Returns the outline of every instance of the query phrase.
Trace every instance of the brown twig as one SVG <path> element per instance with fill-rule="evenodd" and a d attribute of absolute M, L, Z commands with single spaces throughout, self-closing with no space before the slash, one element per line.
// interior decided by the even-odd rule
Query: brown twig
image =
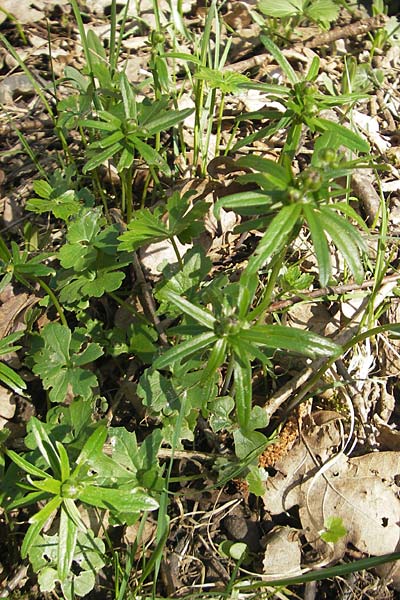
<path fill-rule="evenodd" d="M 359 35 L 363 35 L 373 30 L 381 28 L 387 20 L 387 17 L 383 15 L 378 15 L 370 18 L 360 20 L 354 23 L 348 25 L 336 27 L 324 33 L 316 35 L 302 44 L 309 48 L 318 48 L 323 45 L 329 44 L 336 40 L 359 36 Z"/>
<path fill-rule="evenodd" d="M 282 310 L 290 307 L 297 303 L 307 301 L 311 299 L 315 299 L 326 296 L 341 295 L 351 292 L 360 290 L 369 289 L 375 285 L 375 280 L 371 279 L 360 284 L 352 283 L 335 286 L 331 286 L 311 291 L 306 290 L 300 294 L 287 300 L 276 301 L 269 306 L 266 312 L 270 313 Z M 381 284 L 393 282 L 400 279 L 400 274 L 394 274 L 383 277 Z"/>
<path fill-rule="evenodd" d="M 9 580 L 0 592 L 0 598 L 8 598 L 13 591 L 20 585 L 21 581 L 25 579 L 27 575 L 28 569 L 28 564 L 22 564 L 18 569 L 14 575 Z"/>

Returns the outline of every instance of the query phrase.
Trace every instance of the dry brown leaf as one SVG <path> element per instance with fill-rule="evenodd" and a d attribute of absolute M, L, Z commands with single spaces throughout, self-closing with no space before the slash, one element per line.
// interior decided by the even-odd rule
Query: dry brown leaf
<path fill-rule="evenodd" d="M 329 562 L 339 560 L 345 553 L 349 542 L 361 552 L 373 555 L 380 555 L 395 551 L 399 542 L 399 532 L 400 500 L 396 494 L 398 489 L 394 482 L 394 476 L 400 472 L 400 453 L 392 452 L 380 452 L 365 455 L 348 460 L 343 456 L 329 469 L 324 474 L 301 485 L 300 506 L 300 518 L 308 541 L 324 555 L 327 551 L 326 544 L 318 535 L 324 528 L 324 523 L 328 517 L 341 517 L 348 534 L 329 547 Z"/>
<path fill-rule="evenodd" d="M 336 423 L 341 416 L 337 413 L 329 411 L 320 411 L 311 415 L 305 416 L 303 420 L 304 431 L 303 435 L 307 445 L 299 438 L 287 455 L 275 463 L 274 468 L 277 472 L 275 476 L 269 478 L 267 482 L 267 491 L 263 498 L 266 510 L 273 514 L 278 514 L 286 511 L 293 506 L 299 503 L 299 487 L 305 474 L 316 470 L 315 464 L 308 448 L 324 463 L 331 458 L 336 451 L 335 449 L 340 446 L 341 436 Z"/>
<path fill-rule="evenodd" d="M 22 24 L 26 24 L 36 22 L 44 19 L 44 12 L 32 7 L 34 2 L 30 0 L 2 0 L 1 5 L 2 9 L 12 15 L 16 20 Z M 6 12 L 0 11 L 0 23 L 3 23 L 7 17 Z"/>
<path fill-rule="evenodd" d="M 266 543 L 265 556 L 263 562 L 263 578 L 270 580 L 286 577 L 294 577 L 302 574 L 301 563 L 301 543 L 299 537 L 299 531 L 292 527 L 275 527 L 270 533 L 265 536 L 264 541 Z"/>
<path fill-rule="evenodd" d="M 0 385 L 0 430 L 3 429 L 7 422 L 14 417 L 16 409 L 15 401 L 13 399 L 13 392 L 6 388 Z"/>
<path fill-rule="evenodd" d="M 23 315 L 28 308 L 40 300 L 39 298 L 26 293 L 22 293 L 15 296 L 11 285 L 8 285 L 3 291 L 0 298 L 0 302 L 3 301 L 0 307 L 0 339 L 12 332 L 21 330 L 25 328 L 25 324 L 23 322 Z"/>
<path fill-rule="evenodd" d="M 349 543 L 362 552 L 373 555 L 380 555 L 396 551 L 399 541 L 399 527 L 400 503 L 396 476 L 400 474 L 400 452 L 377 452 L 349 459 L 344 455 L 334 451 L 340 437 L 335 420 L 310 429 L 304 436 L 305 441 L 300 441 L 284 459 L 275 465 L 278 473 L 267 482 L 267 489 L 264 499 L 266 509 L 273 513 L 279 513 L 299 504 L 299 513 L 306 538 L 322 555 L 326 562 L 334 562 L 343 556 Z M 347 531 L 347 535 L 334 544 L 328 544 L 321 539 L 320 534 L 324 529 L 324 525 L 328 517 L 340 517 Z M 325 467 L 316 467 L 308 449 L 318 458 Z"/>
<path fill-rule="evenodd" d="M 178 261 L 174 248 L 170 240 L 164 240 L 150 244 L 144 249 L 140 249 L 140 257 L 142 265 L 147 271 L 153 275 L 160 275 L 162 267 L 167 263 L 170 264 L 176 264 Z M 193 246 L 190 244 L 182 245 L 176 237 L 175 242 L 181 257 Z"/>

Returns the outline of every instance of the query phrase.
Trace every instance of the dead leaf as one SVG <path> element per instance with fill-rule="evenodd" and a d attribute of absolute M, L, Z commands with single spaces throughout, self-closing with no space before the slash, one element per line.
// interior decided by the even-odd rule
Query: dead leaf
<path fill-rule="evenodd" d="M 397 496 L 398 487 L 394 482 L 395 475 L 400 473 L 400 452 L 377 452 L 347 460 L 345 455 L 321 476 L 316 479 L 312 479 L 301 485 L 300 506 L 300 518 L 308 541 L 322 553 L 326 553 L 326 544 L 317 534 L 323 530 L 326 519 L 331 516 L 340 517 L 348 533 L 333 546 L 331 543 L 329 558 L 330 562 L 338 560 L 343 556 L 349 543 L 364 553 L 378 556 L 395 551 L 399 542 L 399 532 L 400 500 Z"/>
<path fill-rule="evenodd" d="M 380 447 L 386 450 L 396 451 L 400 452 L 400 432 L 398 429 L 394 429 L 382 420 L 379 415 L 375 414 L 373 418 L 378 431 L 377 439 Z"/>
<path fill-rule="evenodd" d="M 265 555 L 263 562 L 263 579 L 269 580 L 278 579 L 285 577 L 294 577 L 302 574 L 301 563 L 301 543 L 299 537 L 299 531 L 293 528 L 284 526 L 275 528 L 265 536 L 264 542 L 266 542 Z"/>
<path fill-rule="evenodd" d="M 4 428 L 8 421 L 13 418 L 16 410 L 15 400 L 13 400 L 13 392 L 6 388 L 0 385 L 0 430 Z"/>
<path fill-rule="evenodd" d="M 4 299 L 2 304 L 0 307 L 0 340 L 12 332 L 19 331 L 26 328 L 23 322 L 23 317 L 27 309 L 40 300 L 39 298 L 26 293 L 22 293 L 15 296 L 11 285 L 9 284 L 2 292 L 0 300 Z"/>
<path fill-rule="evenodd" d="M 140 249 L 140 257 L 143 267 L 149 271 L 153 275 L 158 275 L 161 273 L 161 269 L 164 264 L 176 264 L 178 261 L 174 248 L 170 240 L 164 240 L 149 245 L 144 249 Z M 178 239 L 174 239 L 181 257 L 193 246 L 190 244 L 181 244 Z"/>
<path fill-rule="evenodd" d="M 278 474 L 268 480 L 264 503 L 267 510 L 274 514 L 282 513 L 295 505 L 299 505 L 299 514 L 307 541 L 330 563 L 339 560 L 346 551 L 347 545 L 351 544 L 363 553 L 379 555 L 395 551 L 399 542 L 399 528 L 400 502 L 396 477 L 400 472 L 400 452 L 377 452 L 349 459 L 336 451 L 341 437 L 335 420 L 320 425 L 309 423 L 309 431 L 305 432 L 304 440 L 299 440 L 290 453 L 275 465 Z M 348 534 L 335 544 L 328 544 L 322 540 L 320 536 L 327 518 L 332 516 L 341 518 Z M 316 457 L 322 466 L 330 460 L 331 464 L 322 469 L 314 463 Z M 315 458 L 310 457 L 310 448 Z M 332 460 L 336 453 L 337 458 Z"/>
<path fill-rule="evenodd" d="M 30 0 L 20 0 L 17 2 L 14 0 L 2 0 L 1 5 L 3 11 L 0 11 L 0 24 L 4 22 L 7 18 L 7 13 L 11 14 L 18 21 L 22 24 L 26 24 L 39 21 L 44 18 L 43 12 L 32 7 L 33 2 Z"/>

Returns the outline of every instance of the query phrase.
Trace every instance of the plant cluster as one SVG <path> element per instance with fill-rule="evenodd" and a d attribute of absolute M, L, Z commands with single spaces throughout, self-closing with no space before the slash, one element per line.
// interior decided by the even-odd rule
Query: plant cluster
<path fill-rule="evenodd" d="M 282 70 L 285 84 L 262 83 L 223 69 L 230 47 L 222 45 L 217 2 L 210 2 L 202 43 L 198 44 L 180 19 L 151 33 L 151 76 L 140 86 L 133 86 L 117 60 L 128 12 L 120 14 L 120 39 L 116 39 L 117 26 L 116 1 L 111 14 L 112 36 L 108 53 L 94 31 L 85 32 L 77 1 L 71 0 L 87 61 L 82 72 L 68 66 L 61 82 L 70 92 L 58 100 L 54 126 L 64 147 L 58 171 L 37 178 L 25 209 L 37 215 L 49 215 L 63 234 L 58 242 L 40 239 L 36 250 L 22 249 L 24 240 L 0 239 L 0 291 L 10 285 L 41 294 L 40 307 L 32 310 L 24 332 L 12 333 L 0 340 L 0 356 L 23 349 L 24 364 L 41 383 L 43 419 L 29 419 L 23 451 L 12 450 L 4 432 L 0 502 L 12 522 L 13 510 L 29 507 L 21 554 L 29 559 L 44 593 L 60 588 L 67 599 L 88 594 L 110 553 L 111 542 L 94 532 L 84 517 L 93 507 L 114 525 L 144 524 L 148 511 L 159 511 L 155 555 L 143 569 L 143 579 L 159 570 L 162 548 L 168 533 L 171 467 L 165 469 L 159 457 L 161 447 L 169 446 L 172 455 L 194 441 L 199 417 L 207 419 L 214 434 L 225 431 L 232 437 L 235 456 L 218 475 L 220 483 L 238 474 L 247 479 L 250 492 L 262 496 L 265 472 L 258 467 L 258 457 L 273 438 L 264 409 L 253 403 L 253 373 L 261 373 L 266 381 L 273 381 L 275 357 L 283 352 L 328 362 L 340 356 L 344 349 L 330 338 L 283 324 L 280 313 L 269 314 L 272 302 L 312 285 L 333 285 L 338 277 L 332 268 L 332 247 L 342 257 L 344 274 L 360 284 L 369 265 L 366 240 L 370 230 L 351 203 L 345 181 L 356 168 L 376 166 L 365 138 L 346 124 L 326 119 L 324 111 L 338 107 L 347 116 L 354 104 L 366 98 L 366 90 L 321 93 L 317 80 L 321 65 L 316 57 L 303 77 L 298 75 L 269 35 L 267 20 L 260 40 Z M 283 107 L 238 115 L 226 153 L 236 154 L 238 192 L 219 197 L 213 205 L 190 192 L 180 192 L 174 184 L 181 178 L 177 158 L 185 155 L 184 121 L 194 116 L 194 171 L 203 176 L 210 152 L 221 154 L 221 127 L 225 98 L 250 89 L 260 90 Z M 258 232 L 257 245 L 242 267 L 231 275 L 217 271 L 199 241 L 208 213 L 217 219 L 224 208 L 242 216 L 238 233 Z M 137 365 L 137 392 L 141 413 L 150 424 L 138 435 L 120 425 L 110 426 L 105 414 L 113 396 L 104 390 L 99 363 L 117 358 L 127 366 L 133 359 Z M 260 15 L 288 23 L 311 20 L 326 28 L 336 19 L 342 2 L 326 1 L 259 2 Z M 169 243 L 176 255 L 175 263 L 160 265 L 160 275 L 152 290 L 141 277 L 140 250 L 159 242 Z M 315 273 L 306 275 L 290 259 L 291 247 L 304 231 L 316 260 Z M 180 109 L 173 66 L 183 63 L 193 93 L 194 108 Z M 277 161 L 246 151 L 257 140 L 267 141 L 281 131 L 283 146 Z M 5 362 L 0 362 L 0 380 L 17 394 L 30 394 L 27 382 Z M 132 316 L 126 328 L 109 321 L 100 308 L 120 306 Z M 305 135 L 314 149 L 311 160 L 299 167 L 299 157 Z M 133 175 L 140 168 L 147 174 L 140 198 L 132 187 Z M 71 154 L 67 141 L 72 131 L 80 133 L 81 155 Z M 113 190 L 103 182 L 106 171 L 117 173 L 119 189 Z M 254 131 L 241 139 L 238 133 L 244 120 L 253 122 Z M 180 51 L 179 39 L 193 43 L 193 56 Z M 120 574 L 118 598 L 123 598 L 128 576 Z M 328 530 L 343 536 L 341 524 L 331 520 Z M 217 133 L 215 147 L 210 148 L 213 122 Z M 192 247 L 183 254 L 181 248 L 185 243 Z"/>

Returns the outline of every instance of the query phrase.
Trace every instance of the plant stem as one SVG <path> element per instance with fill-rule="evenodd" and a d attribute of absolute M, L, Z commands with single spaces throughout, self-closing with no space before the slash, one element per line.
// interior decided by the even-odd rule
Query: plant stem
<path fill-rule="evenodd" d="M 56 296 L 53 291 L 42 279 L 38 278 L 37 281 L 42 289 L 48 294 L 52 301 L 59 315 L 62 324 L 66 327 L 68 327 L 68 324 L 63 309 L 60 304 Z"/>
<path fill-rule="evenodd" d="M 128 224 L 132 219 L 132 206 L 133 202 L 132 193 L 132 165 L 128 169 L 124 169 L 120 174 L 122 192 L 121 205 L 121 211 L 125 216 Z"/>
<path fill-rule="evenodd" d="M 170 240 L 174 250 L 175 254 L 176 255 L 180 270 L 184 269 L 183 268 L 183 262 L 178 248 L 175 240 L 173 236 Z"/>
<path fill-rule="evenodd" d="M 281 251 L 277 257 L 275 257 L 273 266 L 265 289 L 261 301 L 255 309 L 251 313 L 250 317 L 253 319 L 257 318 L 258 322 L 262 322 L 264 318 L 264 313 L 268 310 L 276 283 L 287 249 L 285 246 Z"/>
<path fill-rule="evenodd" d="M 217 128 L 215 146 L 215 157 L 219 156 L 220 153 L 219 148 L 221 136 L 222 120 L 224 111 L 225 101 L 225 94 L 223 93 L 221 97 L 217 121 Z"/>

